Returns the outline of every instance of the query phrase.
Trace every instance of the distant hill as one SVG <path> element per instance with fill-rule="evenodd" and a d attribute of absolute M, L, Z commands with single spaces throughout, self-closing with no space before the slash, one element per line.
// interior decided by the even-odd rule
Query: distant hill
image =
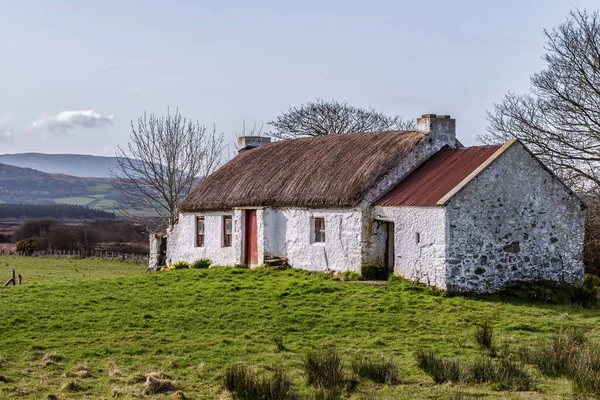
<path fill-rule="evenodd" d="M 32 153 L 21 153 L 17 154 L 0 154 L 0 163 L 13 166 L 33 169 L 48 173 L 72 175 L 78 177 L 89 177 L 106 178 L 110 177 L 109 171 L 117 166 L 117 157 L 109 157 L 74 154 L 54 154 Z"/>
<path fill-rule="evenodd" d="M 0 203 L 25 204 L 40 204 L 44 205 L 61 204 L 72 204 L 110 211 L 116 209 L 116 199 L 119 193 L 109 178 L 81 177 L 62 174 L 51 174 L 28 168 L 17 167 L 10 165 L 0 164 Z"/>

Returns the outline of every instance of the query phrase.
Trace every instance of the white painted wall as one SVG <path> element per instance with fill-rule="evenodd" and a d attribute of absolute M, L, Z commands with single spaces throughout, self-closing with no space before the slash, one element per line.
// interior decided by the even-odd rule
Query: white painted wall
<path fill-rule="evenodd" d="M 287 257 L 289 263 L 292 267 L 310 270 L 343 272 L 348 270 L 359 272 L 362 262 L 361 255 L 362 211 L 358 209 L 321 209 L 286 208 L 282 209 L 265 209 L 263 214 L 264 222 L 264 253 L 272 256 Z M 311 221 L 313 217 L 323 217 L 325 221 L 326 238 L 324 243 L 311 243 L 312 226 Z"/>
<path fill-rule="evenodd" d="M 442 207 L 391 207 L 375 206 L 373 215 L 375 219 L 394 222 L 394 243 L 395 260 L 394 273 L 407 279 L 437 287 L 441 289 L 446 289 L 446 267 L 445 263 L 446 251 L 446 210 Z M 417 232 L 421 241 L 417 242 Z"/>
<path fill-rule="evenodd" d="M 179 221 L 168 234 L 167 251 L 167 265 L 181 260 L 192 262 L 197 259 L 206 257 L 213 261 L 214 265 L 233 265 L 241 263 L 242 245 L 242 212 L 239 210 L 229 212 L 189 213 L 181 213 L 179 216 Z M 233 215 L 232 247 L 222 247 L 222 217 L 225 215 Z M 204 247 L 196 247 L 196 216 L 204 215 L 205 219 L 205 243 Z"/>

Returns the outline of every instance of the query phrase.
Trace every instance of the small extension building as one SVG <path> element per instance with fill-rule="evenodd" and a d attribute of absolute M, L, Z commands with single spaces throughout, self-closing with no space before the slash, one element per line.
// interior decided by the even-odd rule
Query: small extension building
<path fill-rule="evenodd" d="M 517 140 L 496 146 L 462 147 L 455 134 L 455 119 L 429 113 L 417 119 L 417 130 L 358 133 L 270 142 L 268 137 L 241 137 L 239 154 L 199 184 L 181 204 L 179 221 L 168 233 L 167 262 L 186 261 L 207 257 L 217 265 L 260 265 L 270 258 L 286 258 L 292 267 L 318 271 L 360 271 L 363 265 L 379 265 L 400 276 L 453 292 L 494 292 L 523 281 L 551 280 L 578 285 L 583 281 L 583 250 L 585 207 L 581 200 Z"/>

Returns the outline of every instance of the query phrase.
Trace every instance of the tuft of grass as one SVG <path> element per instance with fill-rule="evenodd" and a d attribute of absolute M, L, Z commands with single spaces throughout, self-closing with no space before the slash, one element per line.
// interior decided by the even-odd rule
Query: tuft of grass
<path fill-rule="evenodd" d="M 488 357 L 477 359 L 474 363 L 469 366 L 469 378 L 472 382 L 477 383 L 481 383 L 490 382 L 495 380 L 497 376 L 497 367 L 493 361 L 489 358 Z"/>
<path fill-rule="evenodd" d="M 284 342 L 282 337 L 278 336 L 274 336 L 272 340 L 276 348 L 276 351 L 279 352 L 285 351 L 286 349 Z"/>
<path fill-rule="evenodd" d="M 151 374 L 149 374 L 144 385 L 144 389 L 143 394 L 148 395 L 161 394 L 173 392 L 173 391 L 177 390 L 177 386 L 175 382 L 174 382 L 169 379 L 160 379 Z"/>
<path fill-rule="evenodd" d="M 485 320 L 485 321 L 477 326 L 474 337 L 477 344 L 482 352 L 486 352 L 491 355 L 495 355 L 494 336 L 494 328 L 492 324 L 489 320 Z"/>
<path fill-rule="evenodd" d="M 305 356 L 303 362 L 303 366 L 308 384 L 314 387 L 324 389 L 335 389 L 343 387 L 345 381 L 343 361 L 340 354 L 335 346 L 327 346 L 322 349 L 309 351 Z"/>
<path fill-rule="evenodd" d="M 390 359 L 383 357 L 368 356 L 364 354 L 360 354 L 353 359 L 351 366 L 352 370 L 358 377 L 368 379 L 374 382 L 394 385 L 400 382 L 400 375 L 398 366 Z"/>
<path fill-rule="evenodd" d="M 117 365 L 115 362 L 116 361 L 110 361 L 108 364 L 108 373 L 109 377 L 121 377 L 123 376 L 123 372 L 122 371 Z"/>
<path fill-rule="evenodd" d="M 297 398 L 292 391 L 292 383 L 280 366 L 275 367 L 271 375 L 258 374 L 255 369 L 243 364 L 234 364 L 226 369 L 223 378 L 223 387 L 234 395 L 234 399 L 245 400 L 252 400 L 256 399 L 269 400 L 289 400 Z"/>
<path fill-rule="evenodd" d="M 75 392 L 80 392 L 84 390 L 83 386 L 78 382 L 76 381 L 70 381 L 66 383 L 61 387 L 62 391 L 74 393 Z"/>
<path fill-rule="evenodd" d="M 418 367 L 431 376 L 435 383 L 439 384 L 447 382 L 460 382 L 462 378 L 462 374 L 459 361 L 453 359 L 443 358 L 439 356 L 432 350 L 420 350 L 416 352 L 416 356 Z"/>
<path fill-rule="evenodd" d="M 600 348 L 589 345 L 581 351 L 578 357 L 575 365 L 572 369 L 571 376 L 574 393 L 580 393 L 595 396 L 596 398 L 600 398 Z"/>
<path fill-rule="evenodd" d="M 345 271 L 337 274 L 337 277 L 342 280 L 348 282 L 355 281 L 359 281 L 362 279 L 362 275 L 358 273 L 351 271 Z"/>
<path fill-rule="evenodd" d="M 497 376 L 494 381 L 499 384 L 499 390 L 508 390 L 529 391 L 534 387 L 534 383 L 533 379 L 525 367 L 521 364 L 506 359 L 502 359 L 497 370 Z"/>
<path fill-rule="evenodd" d="M 309 399 L 314 400 L 339 400 L 342 395 L 342 388 L 316 388 Z"/>
<path fill-rule="evenodd" d="M 527 362 L 534 364 L 545 376 L 554 377 L 571 376 L 576 366 L 581 348 L 586 341 L 585 335 L 581 331 L 571 327 L 561 329 L 550 341 L 535 349 L 525 352 L 524 356 Z"/>
<path fill-rule="evenodd" d="M 63 357 L 56 353 L 46 353 L 42 358 L 42 368 L 45 368 L 51 365 L 53 365 L 63 360 Z"/>

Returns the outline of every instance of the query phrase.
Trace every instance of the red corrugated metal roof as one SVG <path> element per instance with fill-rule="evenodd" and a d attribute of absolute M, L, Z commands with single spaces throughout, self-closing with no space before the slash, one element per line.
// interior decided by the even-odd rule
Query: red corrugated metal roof
<path fill-rule="evenodd" d="M 444 148 L 434 155 L 414 171 L 398 185 L 374 204 L 384 206 L 434 206 L 464 180 L 498 151 L 503 146 L 479 146 L 459 149 Z"/>

